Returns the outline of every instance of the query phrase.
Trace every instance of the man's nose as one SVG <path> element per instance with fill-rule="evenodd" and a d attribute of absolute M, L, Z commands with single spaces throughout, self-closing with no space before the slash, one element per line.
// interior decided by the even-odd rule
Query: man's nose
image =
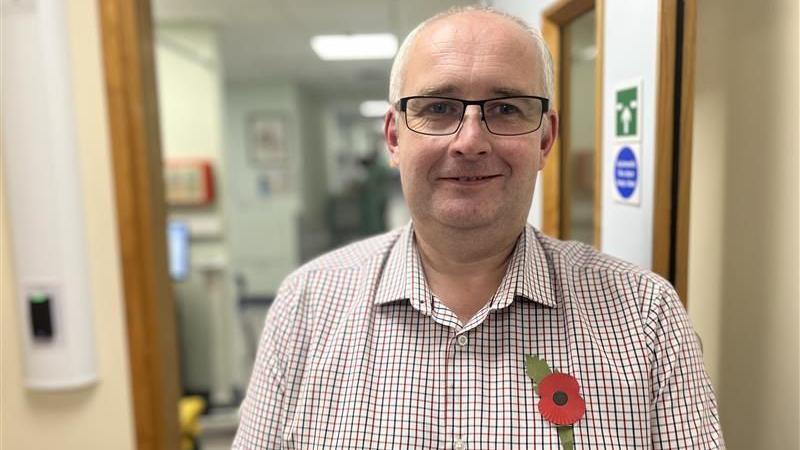
<path fill-rule="evenodd" d="M 483 156 L 491 152 L 491 144 L 489 140 L 489 132 L 484 123 L 479 105 L 471 105 L 465 110 L 461 125 L 455 135 L 450 147 L 451 151 L 459 155 L 469 157 Z"/>

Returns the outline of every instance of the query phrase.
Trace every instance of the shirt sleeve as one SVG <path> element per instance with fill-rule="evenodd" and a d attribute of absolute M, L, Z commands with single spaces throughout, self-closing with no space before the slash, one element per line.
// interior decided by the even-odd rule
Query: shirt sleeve
<path fill-rule="evenodd" d="M 295 343 L 291 331 L 295 329 L 298 301 L 295 289 L 289 280 L 281 286 L 275 299 L 268 310 L 246 396 L 240 408 L 240 422 L 231 450 L 249 450 L 278 449 L 282 448 L 282 435 L 288 415 L 288 402 L 286 369 L 291 362 L 292 349 Z"/>
<path fill-rule="evenodd" d="M 715 395 L 708 376 L 705 370 L 699 342 L 684 308 L 672 287 L 668 286 L 652 309 L 646 330 L 652 358 L 651 363 L 651 423 L 652 445 L 653 449 L 720 449 L 725 447 L 721 430 Z"/>

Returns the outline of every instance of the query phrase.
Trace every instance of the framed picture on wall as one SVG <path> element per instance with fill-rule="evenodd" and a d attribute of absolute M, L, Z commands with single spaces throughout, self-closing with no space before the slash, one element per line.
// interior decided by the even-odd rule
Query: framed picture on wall
<path fill-rule="evenodd" d="M 247 163 L 256 173 L 256 195 L 263 197 L 278 193 L 284 193 L 290 191 L 289 174 L 289 157 L 287 145 L 287 123 L 284 117 L 278 114 L 265 112 L 252 112 L 246 118 Z"/>
<path fill-rule="evenodd" d="M 286 131 L 285 120 L 282 116 L 270 113 L 255 112 L 248 115 L 246 123 L 248 160 L 251 165 L 262 168 L 272 168 L 275 164 L 286 161 L 288 157 L 286 145 Z"/>

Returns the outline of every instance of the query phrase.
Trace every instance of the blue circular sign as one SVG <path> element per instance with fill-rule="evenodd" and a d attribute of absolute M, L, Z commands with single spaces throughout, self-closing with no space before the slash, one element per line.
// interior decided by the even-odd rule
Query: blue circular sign
<path fill-rule="evenodd" d="M 638 181 L 638 162 L 634 153 L 630 147 L 626 146 L 621 148 L 617 155 L 614 168 L 614 177 L 616 189 L 624 199 L 629 199 L 635 191 Z"/>

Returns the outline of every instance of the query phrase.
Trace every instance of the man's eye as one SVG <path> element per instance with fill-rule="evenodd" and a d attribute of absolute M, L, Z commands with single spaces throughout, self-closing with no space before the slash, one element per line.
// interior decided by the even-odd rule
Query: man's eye
<path fill-rule="evenodd" d="M 450 105 L 449 105 L 445 103 L 433 103 L 435 104 L 431 104 L 428 108 L 428 111 L 435 114 L 444 114 L 449 112 L 450 110 Z"/>
<path fill-rule="evenodd" d="M 511 104 L 502 104 L 498 105 L 497 109 L 500 114 L 514 114 L 520 112 L 519 108 Z"/>

